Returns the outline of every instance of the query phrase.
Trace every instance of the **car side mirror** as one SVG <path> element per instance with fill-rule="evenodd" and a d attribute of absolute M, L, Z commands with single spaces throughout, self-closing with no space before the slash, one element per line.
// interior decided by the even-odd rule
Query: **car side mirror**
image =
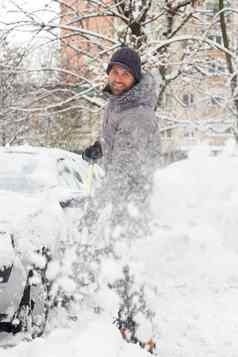
<path fill-rule="evenodd" d="M 59 203 L 62 208 L 73 208 L 80 207 L 82 203 L 80 199 L 75 198 L 71 198 L 71 199 L 60 200 Z"/>
<path fill-rule="evenodd" d="M 62 208 L 78 208 L 83 207 L 85 200 L 85 198 L 77 193 L 70 193 L 65 194 L 61 194 L 59 198 L 59 203 Z"/>

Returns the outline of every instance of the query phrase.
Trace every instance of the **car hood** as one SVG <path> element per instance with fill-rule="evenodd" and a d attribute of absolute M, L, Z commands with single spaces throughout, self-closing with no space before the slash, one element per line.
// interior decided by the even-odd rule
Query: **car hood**
<path fill-rule="evenodd" d="M 16 223 L 23 220 L 34 216 L 47 207 L 46 194 L 24 194 L 6 191 L 0 191 L 1 200 L 0 213 L 0 225 L 1 227 L 1 222 L 9 226 L 14 227 Z"/>

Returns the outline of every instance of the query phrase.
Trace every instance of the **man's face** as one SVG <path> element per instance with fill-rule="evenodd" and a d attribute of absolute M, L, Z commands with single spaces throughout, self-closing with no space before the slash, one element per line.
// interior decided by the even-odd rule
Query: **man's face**
<path fill-rule="evenodd" d="M 108 79 L 109 85 L 113 95 L 119 96 L 120 95 L 127 91 L 135 84 L 135 80 L 134 77 L 131 72 L 130 72 L 120 65 L 114 64 L 112 67 L 111 71 L 109 72 Z"/>

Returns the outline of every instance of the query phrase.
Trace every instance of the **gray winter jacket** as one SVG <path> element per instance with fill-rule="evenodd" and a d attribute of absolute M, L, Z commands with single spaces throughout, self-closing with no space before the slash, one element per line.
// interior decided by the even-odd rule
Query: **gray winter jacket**
<path fill-rule="evenodd" d="M 158 120 L 156 118 L 154 110 L 156 101 L 156 87 L 154 78 L 149 74 L 144 74 L 141 81 L 121 96 L 114 96 L 108 93 L 109 101 L 105 109 L 102 133 L 102 141 L 104 160 L 104 165 L 107 177 L 107 182 L 111 189 L 112 198 L 117 199 L 118 193 L 123 200 L 129 196 L 138 196 L 138 191 L 143 191 L 145 186 L 151 179 L 152 172 L 159 163 L 160 144 Z"/>

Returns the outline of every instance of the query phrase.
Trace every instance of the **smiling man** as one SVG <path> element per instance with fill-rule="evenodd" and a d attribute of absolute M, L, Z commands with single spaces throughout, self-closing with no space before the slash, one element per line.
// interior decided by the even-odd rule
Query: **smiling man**
<path fill-rule="evenodd" d="M 141 62 L 140 58 L 135 51 L 128 48 L 123 48 L 118 51 L 113 55 L 109 64 L 107 68 L 108 80 L 109 87 L 113 95 L 121 95 L 130 89 L 137 83 L 141 80 Z"/>
<path fill-rule="evenodd" d="M 107 68 L 108 82 L 103 92 L 107 95 L 108 102 L 104 114 L 101 138 L 96 143 L 85 150 L 83 157 L 89 160 L 96 160 L 103 156 L 104 167 L 106 172 L 105 184 L 103 186 L 103 197 L 108 201 L 113 202 L 113 225 L 121 224 L 125 217 L 132 216 L 129 222 L 143 220 L 140 213 L 144 214 L 148 207 L 148 199 L 151 188 L 152 176 L 155 169 L 159 164 L 160 152 L 160 145 L 158 120 L 155 115 L 155 107 L 157 98 L 156 93 L 156 83 L 152 75 L 148 73 L 142 73 L 140 57 L 136 51 L 127 47 L 122 47 L 113 54 Z"/>
<path fill-rule="evenodd" d="M 109 84 L 111 91 L 113 95 L 121 95 L 126 91 L 130 89 L 134 85 L 135 81 L 135 79 L 132 73 L 129 69 L 125 68 L 124 68 L 119 64 L 114 64 L 111 69 L 109 73 Z"/>

